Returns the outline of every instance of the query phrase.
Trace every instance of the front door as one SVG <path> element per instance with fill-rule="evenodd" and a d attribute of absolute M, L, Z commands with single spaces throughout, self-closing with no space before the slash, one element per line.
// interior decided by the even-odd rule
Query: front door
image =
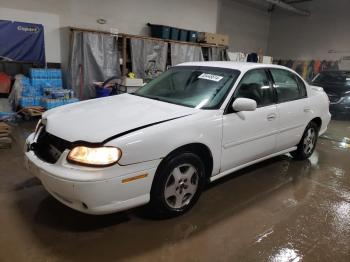
<path fill-rule="evenodd" d="M 276 137 L 278 130 L 278 115 L 272 87 L 265 69 L 256 69 L 247 72 L 239 84 L 228 107 L 228 109 L 223 118 L 223 134 L 222 149 L 221 172 L 222 172 L 266 156 L 275 152 L 276 141 Z M 231 106 L 233 101 L 240 97 L 254 99 L 257 103 L 257 110 L 248 112 L 233 112 Z"/>

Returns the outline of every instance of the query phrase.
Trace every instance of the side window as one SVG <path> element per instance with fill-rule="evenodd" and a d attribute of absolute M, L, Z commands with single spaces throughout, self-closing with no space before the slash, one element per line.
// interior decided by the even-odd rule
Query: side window
<path fill-rule="evenodd" d="M 246 73 L 238 87 L 235 94 L 235 98 L 247 98 L 255 100 L 257 103 L 257 107 L 261 107 L 273 104 L 274 103 L 273 94 L 265 69 L 256 69 L 258 70 L 253 70 Z"/>
<path fill-rule="evenodd" d="M 307 97 L 307 93 L 305 84 L 304 83 L 300 78 L 301 77 L 295 76 L 296 80 L 297 80 L 300 92 L 301 98 L 305 98 Z"/>
<path fill-rule="evenodd" d="M 295 100 L 305 97 L 305 96 L 307 94 L 302 94 L 302 93 L 299 87 L 299 84 L 297 80 L 297 76 L 296 76 L 292 73 L 286 70 L 280 69 L 270 69 L 272 75 L 275 83 L 275 88 L 277 93 L 278 101 L 279 102 L 283 102 Z M 304 91 L 306 92 L 304 86 Z"/>

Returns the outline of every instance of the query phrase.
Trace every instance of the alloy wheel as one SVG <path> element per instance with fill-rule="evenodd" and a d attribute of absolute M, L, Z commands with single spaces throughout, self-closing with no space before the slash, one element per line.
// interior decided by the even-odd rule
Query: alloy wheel
<path fill-rule="evenodd" d="M 180 209 L 188 205 L 196 193 L 198 188 L 198 184 L 199 180 L 198 171 L 193 165 L 189 164 L 182 164 L 182 165 L 175 167 L 170 174 L 165 184 L 164 196 L 166 202 L 171 208 Z"/>
<path fill-rule="evenodd" d="M 316 132 L 314 128 L 309 128 L 307 131 L 306 135 L 303 142 L 303 147 L 304 153 L 308 155 L 311 154 L 315 146 L 316 136 Z"/>

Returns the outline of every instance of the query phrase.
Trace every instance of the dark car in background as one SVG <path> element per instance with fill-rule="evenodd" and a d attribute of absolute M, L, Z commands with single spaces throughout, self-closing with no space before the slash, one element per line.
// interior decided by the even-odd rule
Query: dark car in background
<path fill-rule="evenodd" d="M 329 98 L 330 102 L 330 112 L 334 115 L 346 115 L 350 116 L 350 71 L 321 71 L 312 81 L 312 85 L 318 86 L 322 87 L 327 94 Z"/>

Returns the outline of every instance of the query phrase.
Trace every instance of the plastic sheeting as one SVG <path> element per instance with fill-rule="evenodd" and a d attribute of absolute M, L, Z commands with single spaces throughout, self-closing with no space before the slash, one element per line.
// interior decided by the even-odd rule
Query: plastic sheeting
<path fill-rule="evenodd" d="M 171 61 L 173 66 L 177 65 L 178 64 L 186 62 L 199 61 L 204 61 L 202 50 L 200 46 L 171 43 Z"/>
<path fill-rule="evenodd" d="M 132 70 L 136 74 L 137 78 L 141 78 L 146 80 L 150 80 L 155 78 L 159 75 L 166 70 L 167 55 L 168 49 L 168 44 L 164 42 L 142 39 L 136 39 L 132 38 L 131 41 Z"/>
<path fill-rule="evenodd" d="M 240 62 L 246 62 L 247 60 L 247 55 L 243 53 L 239 52 L 227 52 L 228 58 L 229 61 Z"/>
<path fill-rule="evenodd" d="M 19 99 L 20 99 L 23 87 L 21 83 L 22 78 L 25 76 L 20 74 L 15 76 L 15 81 L 13 85 L 12 89 L 8 98 L 9 103 L 14 110 L 16 110 L 19 104 Z"/>
<path fill-rule="evenodd" d="M 208 56 L 208 60 L 211 61 L 227 61 L 227 53 L 225 48 L 215 47 L 210 47 L 208 51 L 209 51 Z"/>
<path fill-rule="evenodd" d="M 14 112 L 11 109 L 11 107 L 8 99 L 6 98 L 0 98 L 0 112 L 4 112 L 9 113 Z"/>
<path fill-rule="evenodd" d="M 339 70 L 339 61 L 313 60 L 306 61 L 304 60 L 275 60 L 274 63 L 291 68 L 301 75 L 306 81 L 311 81 L 319 72 L 327 70 Z"/>
<path fill-rule="evenodd" d="M 102 82 L 113 76 L 121 77 L 118 49 L 117 37 L 111 35 L 78 31 L 74 31 L 73 34 L 70 65 L 70 76 L 69 78 L 70 84 L 75 93 L 80 100 L 87 99 L 95 97 L 95 90 L 93 82 Z"/>

